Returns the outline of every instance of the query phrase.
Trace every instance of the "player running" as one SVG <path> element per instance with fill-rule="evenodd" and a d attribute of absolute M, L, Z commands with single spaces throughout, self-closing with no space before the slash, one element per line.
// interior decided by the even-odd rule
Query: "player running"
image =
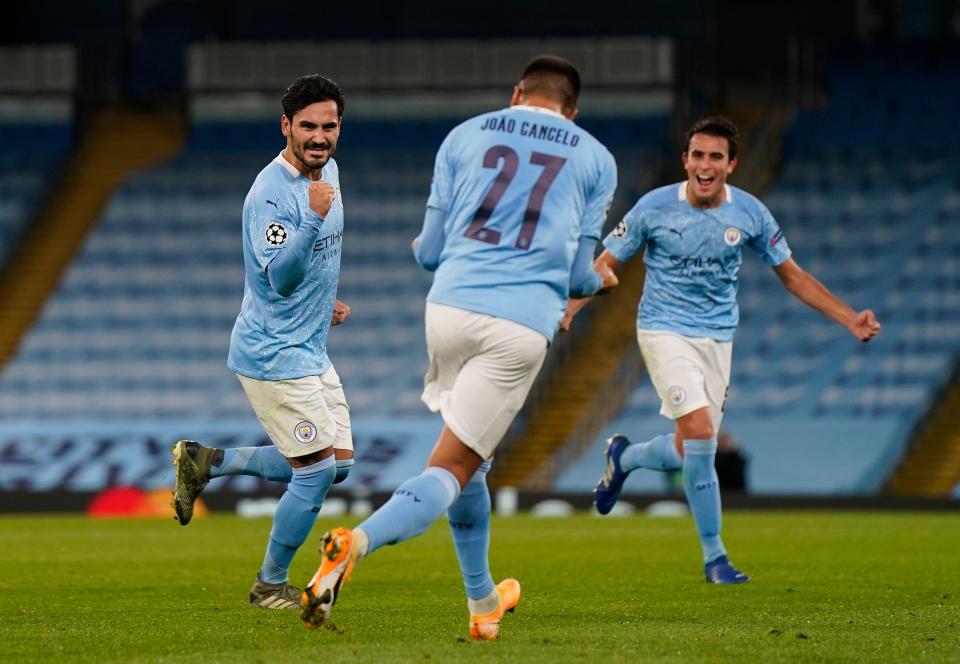
<path fill-rule="evenodd" d="M 232 333 L 227 367 L 236 373 L 254 410 L 274 446 L 227 449 L 208 448 L 194 441 L 178 441 L 173 450 L 176 479 L 173 503 L 179 523 L 186 525 L 192 517 L 194 502 L 211 478 L 236 474 L 251 475 L 289 484 L 277 507 L 264 561 L 249 595 L 251 605 L 275 609 L 298 609 L 300 591 L 288 584 L 288 570 L 294 554 L 307 537 L 330 486 L 345 479 L 353 462 L 351 426 L 345 396 L 338 376 L 325 352 L 329 326 L 342 323 L 350 313 L 348 306 L 335 300 L 339 278 L 344 216 L 337 163 L 332 158 L 337 146 L 345 97 L 336 83 L 317 74 L 293 81 L 282 98 L 281 129 L 288 146 L 257 176 L 243 205 L 243 250 L 246 276 L 242 307 Z"/>
<path fill-rule="evenodd" d="M 605 251 L 596 259 L 596 267 L 614 270 L 645 248 L 646 278 L 637 321 L 637 334 L 642 357 L 662 405 L 660 413 L 676 421 L 675 431 L 635 445 L 619 433 L 608 440 L 604 452 L 608 468 L 595 489 L 596 508 L 606 515 L 618 500 L 626 476 L 638 467 L 665 472 L 682 468 L 684 490 L 699 533 L 707 581 L 719 584 L 740 584 L 750 579 L 731 564 L 720 537 L 721 515 L 720 493 L 714 463 L 719 429 L 730 379 L 733 335 L 739 318 L 736 298 L 743 247 L 749 247 L 771 266 L 790 294 L 847 328 L 859 341 L 870 341 L 881 329 L 871 310 L 854 312 L 793 260 L 785 237 L 765 205 L 746 192 L 725 183 L 737 164 L 737 128 L 725 118 L 706 118 L 690 128 L 682 158 L 689 179 L 645 194 L 604 241 Z M 571 300 L 563 325 L 565 330 L 587 299 Z"/>
<path fill-rule="evenodd" d="M 511 578 L 494 585 L 488 563 L 490 497 L 485 478 L 495 449 L 525 399 L 561 321 L 568 294 L 580 298 L 617 285 L 611 269 L 601 266 L 599 275 L 592 267 L 593 253 L 616 186 L 616 164 L 611 154 L 593 137 L 573 123 L 580 86 L 579 73 L 567 60 L 543 55 L 529 62 L 512 94 L 511 107 L 471 118 L 451 131 L 439 149 L 422 232 L 414 242 L 415 258 L 424 268 L 437 272 L 426 305 L 426 337 L 429 361 L 422 398 L 431 411 L 440 413 L 445 424 L 422 473 L 400 485 L 389 501 L 355 529 L 337 528 L 323 535 L 320 567 L 302 596 L 302 621 L 311 628 L 326 620 L 356 562 L 385 545 L 399 543 L 422 533 L 446 510 L 464 582 L 470 616 L 469 631 L 474 639 L 496 639 L 502 616 L 520 601 L 520 584 Z"/>

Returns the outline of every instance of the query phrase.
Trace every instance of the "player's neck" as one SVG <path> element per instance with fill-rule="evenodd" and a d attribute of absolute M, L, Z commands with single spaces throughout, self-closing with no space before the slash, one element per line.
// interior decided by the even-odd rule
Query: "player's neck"
<path fill-rule="evenodd" d="M 686 190 L 686 198 L 689 204 L 693 207 L 706 210 L 720 207 L 726 200 L 726 186 L 724 185 L 717 194 L 709 198 L 702 199 L 696 196 L 692 187 L 688 183 Z"/>
<path fill-rule="evenodd" d="M 546 109 L 564 116 L 564 114 L 562 105 L 545 97 L 534 95 L 527 96 L 524 96 L 519 99 L 516 105 L 521 106 L 527 106 Z"/>
<path fill-rule="evenodd" d="M 318 181 L 321 177 L 321 169 L 310 169 L 294 155 L 290 146 L 288 146 L 282 153 L 283 158 L 304 176 L 313 181 Z"/>

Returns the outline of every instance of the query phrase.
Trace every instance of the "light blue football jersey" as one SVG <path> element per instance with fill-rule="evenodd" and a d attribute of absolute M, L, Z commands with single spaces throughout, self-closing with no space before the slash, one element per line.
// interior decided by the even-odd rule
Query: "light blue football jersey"
<path fill-rule="evenodd" d="M 639 307 L 637 324 L 640 329 L 675 332 L 686 336 L 710 338 L 721 341 L 731 341 L 740 317 L 737 302 L 738 276 L 744 246 L 751 248 L 770 266 L 780 265 L 790 257 L 791 251 L 773 216 L 759 200 L 741 189 L 727 185 L 725 202 L 717 208 L 706 210 L 693 207 L 686 198 L 686 181 L 653 190 L 641 198 L 620 223 L 604 240 L 604 246 L 618 260 L 625 261 L 646 247 L 644 259 L 646 270 L 644 290 Z"/>
<path fill-rule="evenodd" d="M 309 214 L 317 224 L 320 220 L 309 208 L 308 189 L 311 181 L 285 160 L 281 153 L 255 179 L 243 205 L 243 249 L 245 269 L 245 286 L 241 310 L 232 332 L 227 366 L 236 373 L 259 380 L 283 380 L 323 374 L 331 365 L 325 348 L 339 281 L 344 215 L 337 163 L 332 158 L 322 170 L 322 177 L 336 189 L 336 199 L 322 224 L 314 245 L 311 262 L 302 282 L 288 297 L 281 297 L 271 286 L 267 272 L 269 262 L 284 250 L 288 234 L 299 227 L 302 219 Z"/>
<path fill-rule="evenodd" d="M 511 320 L 533 329 L 552 339 L 563 315 L 570 286 L 571 269 L 581 236 L 598 239 L 616 187 L 616 164 L 610 152 L 591 135 L 558 113 L 528 106 L 515 106 L 473 117 L 452 130 L 438 150 L 428 206 L 445 211 L 444 244 L 428 301 Z"/>

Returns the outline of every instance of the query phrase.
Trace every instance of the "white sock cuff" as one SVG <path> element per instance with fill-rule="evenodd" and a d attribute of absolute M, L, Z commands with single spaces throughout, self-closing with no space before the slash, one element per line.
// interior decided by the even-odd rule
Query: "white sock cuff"
<path fill-rule="evenodd" d="M 452 504 L 459 497 L 460 491 L 460 485 L 458 480 L 451 472 L 444 468 L 437 466 L 431 466 L 424 470 L 422 475 L 429 475 L 437 478 L 447 491 L 449 499 L 448 505 Z"/>
<path fill-rule="evenodd" d="M 686 454 L 703 455 L 712 455 L 716 453 L 718 444 L 717 437 L 707 439 L 685 439 L 683 442 L 683 447 Z"/>

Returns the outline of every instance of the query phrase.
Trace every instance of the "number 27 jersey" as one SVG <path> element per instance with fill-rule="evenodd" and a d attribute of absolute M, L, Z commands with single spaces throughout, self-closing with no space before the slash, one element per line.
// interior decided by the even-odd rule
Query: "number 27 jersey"
<path fill-rule="evenodd" d="M 428 206 L 445 211 L 444 244 L 428 301 L 511 320 L 531 328 L 552 340 L 563 316 L 569 291 L 571 270 L 581 236 L 598 240 L 616 187 L 616 164 L 610 152 L 595 138 L 559 113 L 528 106 L 513 106 L 503 110 L 473 117 L 452 130 L 438 150 Z"/>

